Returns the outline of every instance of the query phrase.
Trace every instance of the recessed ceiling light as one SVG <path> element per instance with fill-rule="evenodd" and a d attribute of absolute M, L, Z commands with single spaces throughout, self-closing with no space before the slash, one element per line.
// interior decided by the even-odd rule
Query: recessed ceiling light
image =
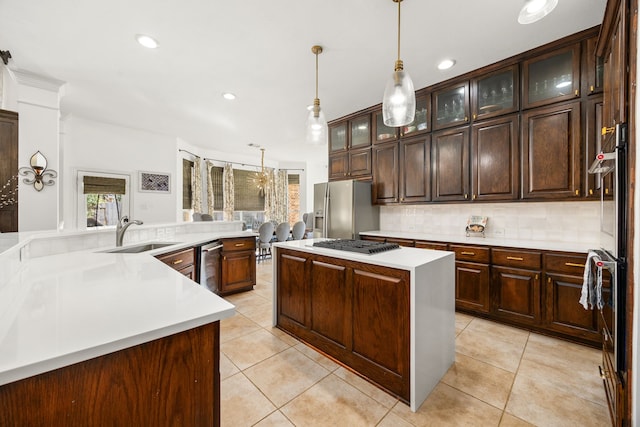
<path fill-rule="evenodd" d="M 521 10 L 518 17 L 518 22 L 521 24 L 529 24 L 538 21 L 550 13 L 558 4 L 558 0 L 526 0 L 525 4 Z"/>
<path fill-rule="evenodd" d="M 236 97 L 233 93 L 227 92 L 222 94 L 223 98 L 225 98 L 227 100 L 232 100 L 236 99 Z"/>
<path fill-rule="evenodd" d="M 446 59 L 442 61 L 437 66 L 439 70 L 446 70 L 452 68 L 455 64 L 456 63 L 455 60 L 450 59 Z"/>
<path fill-rule="evenodd" d="M 136 37 L 137 42 L 145 47 L 150 49 L 154 49 L 158 47 L 159 45 L 157 41 L 152 37 L 147 35 L 141 34 L 136 35 Z"/>

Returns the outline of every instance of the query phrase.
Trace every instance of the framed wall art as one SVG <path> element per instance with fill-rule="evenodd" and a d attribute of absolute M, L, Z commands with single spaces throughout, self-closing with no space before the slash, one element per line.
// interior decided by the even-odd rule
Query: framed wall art
<path fill-rule="evenodd" d="M 139 191 L 142 192 L 167 193 L 171 193 L 171 175 L 168 173 L 157 172 L 139 171 Z"/>

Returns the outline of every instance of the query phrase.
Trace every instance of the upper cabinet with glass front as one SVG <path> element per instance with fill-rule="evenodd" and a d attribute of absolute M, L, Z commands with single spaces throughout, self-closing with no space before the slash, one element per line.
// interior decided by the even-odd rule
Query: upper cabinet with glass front
<path fill-rule="evenodd" d="M 523 62 L 523 108 L 530 108 L 580 97 L 580 43 L 573 45 Z"/>
<path fill-rule="evenodd" d="M 431 105 L 431 98 L 429 93 L 416 93 L 416 109 L 414 121 L 407 125 L 399 128 L 395 127 L 391 127 L 384 125 L 382 112 L 380 107 L 373 115 L 374 131 L 374 143 L 381 143 L 396 140 L 400 137 L 407 136 L 412 136 L 421 133 L 427 132 L 431 130 L 429 113 Z"/>
<path fill-rule="evenodd" d="M 329 128 L 329 151 L 334 152 L 343 151 L 347 149 L 347 120 L 339 123 L 330 125 Z"/>
<path fill-rule="evenodd" d="M 359 116 L 349 121 L 350 125 L 350 135 L 349 148 L 363 148 L 371 145 L 371 118 L 370 114 L 364 114 L 366 115 Z"/>
<path fill-rule="evenodd" d="M 440 129 L 469 122 L 469 82 L 463 82 L 438 91 L 434 92 L 433 96 L 434 110 L 433 129 Z"/>
<path fill-rule="evenodd" d="M 603 90 L 604 66 L 604 61 L 602 57 L 596 57 L 596 51 L 597 37 L 593 37 L 584 41 L 584 54 L 583 65 L 585 68 L 586 72 L 583 72 L 583 90 L 589 95 L 601 93 Z"/>
<path fill-rule="evenodd" d="M 472 114 L 474 120 L 479 120 L 517 111 L 519 106 L 518 103 L 518 65 L 516 64 L 494 72 L 475 79 L 471 81 L 472 93 Z"/>

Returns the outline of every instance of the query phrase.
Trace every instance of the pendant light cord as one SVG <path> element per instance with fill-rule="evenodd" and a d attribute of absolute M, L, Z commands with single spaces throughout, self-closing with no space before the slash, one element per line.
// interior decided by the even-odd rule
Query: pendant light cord
<path fill-rule="evenodd" d="M 397 48 L 398 52 L 398 61 L 400 61 L 400 38 L 401 18 L 401 1 L 403 0 L 397 0 L 398 6 L 398 44 Z"/>
<path fill-rule="evenodd" d="M 316 51 L 315 55 L 316 63 L 316 83 L 315 87 L 316 91 L 316 95 L 315 97 L 317 100 L 318 96 L 318 56 L 319 52 Z"/>

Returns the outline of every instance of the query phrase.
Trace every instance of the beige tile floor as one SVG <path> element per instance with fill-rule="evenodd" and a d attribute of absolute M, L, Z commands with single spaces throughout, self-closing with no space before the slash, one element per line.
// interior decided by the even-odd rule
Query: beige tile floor
<path fill-rule="evenodd" d="M 257 264 L 257 285 L 253 291 L 229 296 L 228 300 L 236 305 L 236 315 L 221 322 L 221 415 L 223 427 L 261 426 L 379 426 L 383 427 L 424 426 L 610 426 L 602 383 L 598 375 L 599 351 L 462 314 L 456 313 L 456 361 L 417 412 L 412 414 L 408 406 L 272 326 L 272 262 L 268 260 Z"/>

